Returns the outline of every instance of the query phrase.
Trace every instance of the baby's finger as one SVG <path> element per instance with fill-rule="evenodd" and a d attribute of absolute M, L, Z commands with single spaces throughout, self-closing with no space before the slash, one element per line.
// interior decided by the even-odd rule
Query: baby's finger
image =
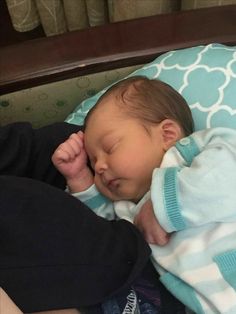
<path fill-rule="evenodd" d="M 68 151 L 63 149 L 63 145 L 62 147 L 59 146 L 55 152 L 52 157 L 53 162 L 68 162 L 71 158 L 69 153 L 68 152 Z"/>
<path fill-rule="evenodd" d="M 170 235 L 165 232 L 158 234 L 157 234 L 154 232 L 155 233 L 147 234 L 145 236 L 146 241 L 151 244 L 155 244 L 160 246 L 164 246 L 169 242 L 170 236 Z"/>
<path fill-rule="evenodd" d="M 80 130 L 77 134 L 78 137 L 80 142 L 81 147 L 85 148 L 84 147 L 84 133 L 81 131 Z"/>
<path fill-rule="evenodd" d="M 67 160 L 73 159 L 76 155 L 76 153 L 72 143 L 71 144 L 71 140 L 69 137 L 69 139 L 58 147 L 58 149 L 59 149 L 65 153 L 65 157 L 67 154 Z"/>
<path fill-rule="evenodd" d="M 74 139 L 77 143 L 77 146 L 78 144 L 80 148 L 83 148 L 84 147 L 83 140 L 83 134 L 81 137 L 81 135 L 77 133 L 72 133 L 74 134 L 71 134 L 70 138 Z"/>
<path fill-rule="evenodd" d="M 77 138 L 76 134 L 72 134 L 74 135 L 71 135 L 69 139 L 67 141 L 68 145 L 70 145 L 71 152 L 72 150 L 74 154 L 76 156 L 80 154 L 82 150 L 83 145 L 80 140 L 78 142 L 78 136 Z"/>
<path fill-rule="evenodd" d="M 78 133 L 77 131 L 77 134 L 82 141 L 83 143 L 84 139 L 84 132 L 83 131 L 79 131 Z"/>

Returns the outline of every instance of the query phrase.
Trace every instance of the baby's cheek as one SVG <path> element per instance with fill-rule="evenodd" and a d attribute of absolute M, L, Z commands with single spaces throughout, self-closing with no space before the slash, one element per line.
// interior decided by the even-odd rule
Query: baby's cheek
<path fill-rule="evenodd" d="M 102 189 L 102 183 L 98 176 L 95 174 L 94 181 L 95 185 L 97 188 L 99 192 L 104 193 L 102 191 L 103 187 Z"/>
<path fill-rule="evenodd" d="M 111 195 L 110 197 L 109 192 L 102 182 L 99 177 L 95 175 L 94 182 L 96 187 L 99 192 L 110 199 L 111 199 Z"/>

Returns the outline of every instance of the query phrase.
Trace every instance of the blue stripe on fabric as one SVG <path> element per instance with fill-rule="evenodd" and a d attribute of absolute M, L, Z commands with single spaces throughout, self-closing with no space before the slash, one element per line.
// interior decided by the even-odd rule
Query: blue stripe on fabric
<path fill-rule="evenodd" d="M 83 202 L 90 208 L 93 209 L 95 209 L 101 206 L 102 205 L 104 205 L 104 203 L 108 203 L 109 201 L 106 197 L 100 194 L 97 195 Z"/>
<path fill-rule="evenodd" d="M 169 167 L 171 168 L 166 168 L 164 176 L 164 193 L 165 205 L 167 213 L 168 216 L 172 224 L 176 230 L 181 230 L 185 229 L 186 226 L 183 218 L 181 214 L 179 205 L 177 197 L 177 183 L 176 176 L 178 169 L 179 168 Z"/>
<path fill-rule="evenodd" d="M 174 295 L 184 304 L 195 313 L 202 314 L 204 314 L 204 311 L 200 303 L 197 298 L 196 294 L 193 288 L 187 284 L 179 278 L 170 273 L 167 273 L 160 277 L 160 280 L 170 292 Z"/>
<path fill-rule="evenodd" d="M 222 236 L 222 238 L 216 239 L 212 241 L 206 255 L 205 248 L 203 246 L 201 251 L 200 249 L 196 252 L 190 252 L 192 253 L 186 251 L 182 254 L 181 267 L 186 270 L 190 271 L 195 270 L 198 268 L 206 267 L 212 263 L 212 256 L 215 256 L 215 252 L 224 247 L 224 250 L 230 252 L 235 245 L 236 234 L 236 231 L 226 236 Z M 185 229 L 185 231 L 181 233 L 181 238 L 178 233 L 178 243 L 181 243 L 181 239 L 189 239 L 189 242 L 186 244 L 191 246 L 191 239 L 198 239 L 196 238 L 202 239 L 206 238 L 210 232 L 208 226 L 201 226 L 203 227 L 189 229 Z M 174 259 L 171 264 L 173 269 L 177 269 L 179 266 L 179 259 Z M 170 253 L 165 254 L 161 254 L 161 256 L 165 256 Z M 235 269 L 236 269 L 236 264 L 234 265 Z M 217 224 L 215 222 L 215 227 Z M 204 233 L 203 231 L 204 228 Z M 208 278 L 203 278 L 206 279 Z"/>
<path fill-rule="evenodd" d="M 181 144 L 181 141 L 177 142 L 175 145 L 177 149 L 180 153 L 183 158 L 187 163 L 188 166 L 190 166 L 195 156 L 197 156 L 200 152 L 199 148 L 194 139 L 190 136 L 187 138 L 189 141 L 189 143 L 185 145 Z"/>
<path fill-rule="evenodd" d="M 214 261 L 219 265 L 221 269 L 228 272 L 235 271 L 236 269 L 236 250 L 231 250 L 233 251 L 226 252 L 217 256 L 214 257 Z"/>
<path fill-rule="evenodd" d="M 231 250 L 233 251 L 226 252 L 222 254 L 215 256 L 213 259 L 216 263 L 217 264 L 222 275 L 227 282 L 236 290 L 236 250 Z"/>

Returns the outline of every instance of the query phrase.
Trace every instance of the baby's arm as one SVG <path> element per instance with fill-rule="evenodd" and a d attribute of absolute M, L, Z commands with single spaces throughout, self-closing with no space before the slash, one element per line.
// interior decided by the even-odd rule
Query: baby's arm
<path fill-rule="evenodd" d="M 77 132 L 79 133 L 73 133 L 65 142 L 58 146 L 54 153 L 52 157 L 52 161 L 54 165 L 58 170 L 66 178 L 68 188 L 71 193 L 81 192 L 89 188 L 94 182 L 93 174 L 87 165 L 87 154 L 84 148 L 84 143 L 83 141 L 84 135 L 82 131 Z"/>
<path fill-rule="evenodd" d="M 218 128 L 214 128 L 196 132 L 184 141 L 178 143 L 166 154 L 169 154 L 168 159 L 178 148 L 179 161 L 181 157 L 183 160 L 179 167 L 170 167 L 156 168 L 153 173 L 151 188 L 151 198 L 153 205 L 154 213 L 162 227 L 169 233 L 186 229 L 202 226 L 210 223 L 231 222 L 236 222 L 236 198 L 235 194 L 236 186 L 236 131 L 232 129 Z"/>
<path fill-rule="evenodd" d="M 147 242 L 151 244 L 156 244 L 162 246 L 166 245 L 168 243 L 169 239 L 169 234 L 162 228 L 157 219 L 154 213 L 152 204 L 151 200 L 148 200 L 142 207 L 138 214 L 136 216 L 134 220 L 134 223 L 144 236 Z"/>

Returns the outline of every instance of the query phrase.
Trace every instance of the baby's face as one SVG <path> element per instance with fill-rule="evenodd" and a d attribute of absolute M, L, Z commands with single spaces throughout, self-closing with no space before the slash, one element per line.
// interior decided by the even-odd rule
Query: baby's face
<path fill-rule="evenodd" d="M 92 114 L 89 118 L 85 133 L 85 147 L 91 162 L 91 164 L 95 172 L 95 184 L 100 192 L 112 200 L 130 200 L 137 202 L 150 188 L 153 169 L 159 167 L 165 152 L 162 144 L 162 140 L 161 136 L 157 130 L 158 126 L 152 127 L 156 129 L 154 131 L 151 126 L 148 131 L 141 122 L 137 119 L 129 117 L 126 113 L 115 104 L 115 100 L 111 97 L 107 97 Z"/>

